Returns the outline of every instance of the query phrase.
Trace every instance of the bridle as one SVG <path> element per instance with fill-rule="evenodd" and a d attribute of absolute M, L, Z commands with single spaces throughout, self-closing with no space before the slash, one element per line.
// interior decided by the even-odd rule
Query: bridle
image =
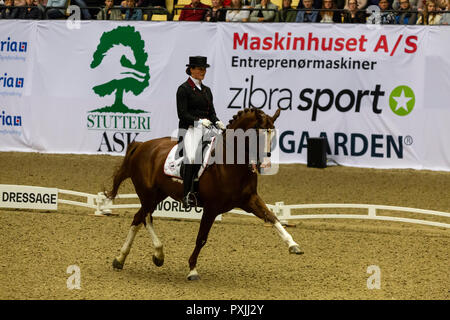
<path fill-rule="evenodd" d="M 253 173 L 261 173 L 261 169 L 266 167 L 261 165 L 264 165 L 264 160 L 271 157 L 271 151 L 272 139 L 274 136 L 275 128 L 267 128 L 261 126 L 262 120 L 257 118 L 257 120 L 253 127 L 248 128 L 244 130 L 253 130 L 257 133 L 256 136 L 256 157 L 252 157 L 249 144 L 246 147 L 246 157 L 248 156 L 249 163 L 247 165 L 248 170 Z M 262 134 L 265 136 L 264 145 L 265 148 L 264 153 L 260 152 L 261 145 L 260 136 Z M 222 140 L 228 148 L 228 140 L 226 138 Z M 223 130 L 221 134 L 226 135 L 227 130 Z M 227 126 L 227 129 L 233 129 Z"/>
<path fill-rule="evenodd" d="M 257 133 L 257 149 L 256 164 L 254 163 L 249 163 L 248 168 L 254 173 L 261 173 L 261 167 L 264 162 L 264 156 L 271 158 L 271 148 L 272 136 L 274 132 L 274 129 L 262 128 L 258 128 L 256 125 L 254 129 Z M 260 143 L 260 136 L 262 133 L 265 137 L 264 146 L 265 150 L 264 151 L 263 157 L 261 160 Z"/>

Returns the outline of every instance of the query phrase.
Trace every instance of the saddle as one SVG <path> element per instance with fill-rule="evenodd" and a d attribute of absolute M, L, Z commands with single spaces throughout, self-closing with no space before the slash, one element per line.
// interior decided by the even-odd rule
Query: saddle
<path fill-rule="evenodd" d="M 178 149 L 179 147 L 179 143 L 172 148 L 167 157 L 164 164 L 164 173 L 169 176 L 173 178 L 178 179 L 182 181 L 182 171 L 184 167 L 182 150 L 181 153 Z M 196 178 L 198 180 L 208 166 L 208 163 L 212 152 L 215 146 L 215 136 L 209 141 L 203 141 L 202 145 L 202 149 L 203 161 Z"/>

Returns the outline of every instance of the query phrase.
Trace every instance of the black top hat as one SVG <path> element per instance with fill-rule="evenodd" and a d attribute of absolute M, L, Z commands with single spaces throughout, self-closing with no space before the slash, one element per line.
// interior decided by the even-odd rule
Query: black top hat
<path fill-rule="evenodd" d="M 207 68 L 211 66 L 208 64 L 207 63 L 207 57 L 201 56 L 192 56 L 190 57 L 189 58 L 189 64 L 185 65 L 188 67 L 203 67 Z"/>

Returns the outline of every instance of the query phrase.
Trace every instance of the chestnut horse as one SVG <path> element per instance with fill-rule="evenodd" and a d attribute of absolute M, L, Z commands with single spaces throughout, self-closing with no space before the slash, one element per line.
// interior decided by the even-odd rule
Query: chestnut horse
<path fill-rule="evenodd" d="M 142 206 L 135 215 L 130 228 L 126 241 L 120 251 L 120 255 L 113 260 L 113 268 L 122 269 L 137 232 L 144 225 L 150 234 L 155 248 L 153 259 L 154 265 L 161 266 L 164 261 L 163 247 L 154 230 L 152 214 L 159 203 L 169 196 L 179 201 L 183 198 L 183 185 L 165 174 L 163 168 L 168 153 L 177 142 L 168 137 L 142 142 L 135 142 L 129 145 L 122 163 L 115 173 L 112 190 L 106 193 L 110 199 L 114 199 L 117 194 L 120 185 L 126 178 L 131 178 Z M 257 173 L 247 164 L 223 164 L 215 163 L 207 167 L 199 180 L 199 198 L 204 210 L 201 220 L 194 250 L 189 259 L 189 269 L 188 280 L 198 280 L 199 276 L 196 270 L 197 259 L 201 249 L 206 243 L 208 234 L 213 223 L 218 215 L 229 211 L 235 208 L 240 208 L 255 215 L 261 219 L 272 224 L 282 239 L 288 246 L 290 253 L 299 254 L 303 253 L 297 243 L 293 241 L 292 236 L 283 228 L 278 219 L 268 208 L 257 193 Z M 238 112 L 228 124 L 227 129 L 241 129 L 245 131 L 249 129 L 274 129 L 274 123 L 280 113 L 280 108 L 272 117 L 257 109 L 245 109 Z M 227 130 L 221 134 L 226 135 Z"/>

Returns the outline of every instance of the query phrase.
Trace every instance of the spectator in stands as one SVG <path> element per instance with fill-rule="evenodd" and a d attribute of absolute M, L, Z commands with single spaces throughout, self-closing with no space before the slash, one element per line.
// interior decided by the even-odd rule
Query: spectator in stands
<path fill-rule="evenodd" d="M 316 9 L 320 9 L 322 8 L 322 4 L 323 0 L 313 0 L 312 8 Z M 297 9 L 301 9 L 305 8 L 305 7 L 302 1 L 299 1 L 297 8 Z"/>
<path fill-rule="evenodd" d="M 425 9 L 427 2 L 427 0 L 417 0 L 417 9 L 418 11 L 422 11 Z M 446 5 L 446 1 L 444 0 L 435 0 L 437 7 L 438 8 L 445 9 Z"/>
<path fill-rule="evenodd" d="M 181 21 L 204 21 L 206 13 L 210 7 L 210 6 L 201 3 L 201 0 L 191 0 L 191 4 L 185 6 L 184 8 L 192 8 L 194 9 L 186 10 L 182 10 L 179 19 Z"/>
<path fill-rule="evenodd" d="M 425 7 L 422 13 L 419 17 L 417 21 L 417 24 L 431 25 L 435 25 L 440 24 L 440 20 L 442 19 L 442 15 L 437 12 L 438 8 L 437 4 L 435 0 L 427 0 L 426 6 Z"/>
<path fill-rule="evenodd" d="M 282 4 L 282 8 L 278 11 L 276 15 L 275 22 L 295 22 L 296 18 L 297 12 L 293 10 L 292 5 L 292 0 L 283 0 Z"/>
<path fill-rule="evenodd" d="M 88 9 L 86 9 L 87 5 L 84 0 L 71 0 L 70 4 L 73 5 L 80 7 L 81 11 L 81 16 L 83 20 L 91 20 L 92 17 Z"/>
<path fill-rule="evenodd" d="M 252 8 L 256 7 L 256 5 L 260 4 L 261 0 L 240 0 L 242 1 L 244 6 L 248 6 L 246 7 Z"/>
<path fill-rule="evenodd" d="M 29 8 L 19 8 L 17 19 L 42 19 L 41 12 L 38 8 L 34 0 L 26 0 L 20 3 L 21 6 L 26 6 Z"/>
<path fill-rule="evenodd" d="M 345 9 L 344 13 L 343 14 L 343 23 L 366 23 L 366 16 L 365 12 L 361 11 L 358 10 L 358 4 L 357 0 L 348 0 L 348 5 L 349 9 Z"/>
<path fill-rule="evenodd" d="M 439 8 L 443 10 L 446 10 L 448 3 L 447 5 L 447 0 L 436 0 L 438 7 Z"/>
<path fill-rule="evenodd" d="M 40 19 L 43 19 L 45 16 L 45 8 L 47 1 L 47 0 L 34 0 L 33 2 L 39 10 L 40 12 Z M 45 3 L 43 2 L 45 1 Z"/>
<path fill-rule="evenodd" d="M 7 8 L 13 6 L 14 6 L 14 0 L 5 0 L 4 3 L 5 3 L 5 7 L 0 9 L 0 19 L 15 19 L 18 13 L 19 8 Z"/>
<path fill-rule="evenodd" d="M 65 16 L 64 9 L 55 9 L 59 7 L 65 8 L 67 4 L 67 0 L 48 0 L 47 4 L 47 8 L 52 8 L 48 10 L 47 11 L 47 18 L 50 19 L 58 19 L 65 18 Z"/>
<path fill-rule="evenodd" d="M 378 12 L 372 13 L 367 19 L 367 24 L 395 24 L 396 22 L 395 14 L 392 12 L 386 11 L 389 10 L 389 4 L 388 0 L 381 0 L 379 1 L 379 5 L 380 11 Z"/>
<path fill-rule="evenodd" d="M 248 8 L 247 6 L 243 7 L 241 0 L 232 0 L 230 8 L 234 9 L 232 10 L 227 10 L 226 17 L 226 21 L 229 22 L 247 22 L 249 18 L 250 12 L 249 10 L 241 10 Z"/>
<path fill-rule="evenodd" d="M 16 19 L 21 19 L 23 18 L 19 18 L 19 14 L 25 10 L 22 9 L 26 9 L 21 7 L 25 7 L 27 4 L 26 5 L 26 0 L 14 0 L 14 6 L 17 7 L 18 11 L 17 12 Z"/>
<path fill-rule="evenodd" d="M 300 23 L 307 22 L 317 22 L 318 18 L 318 11 L 311 11 L 310 9 L 314 8 L 313 7 L 313 0 L 302 0 L 303 6 L 304 6 L 304 10 L 298 11 L 296 18 L 296 22 L 302 22 Z"/>
<path fill-rule="evenodd" d="M 112 0 L 105 0 L 105 7 L 100 10 L 97 15 L 97 20 L 122 20 L 121 11 L 118 9 L 112 9 L 114 6 L 114 1 Z"/>
<path fill-rule="evenodd" d="M 341 13 L 337 11 L 321 11 L 320 14 L 321 19 L 320 22 L 323 23 L 340 23 L 341 21 Z M 336 9 L 336 4 L 334 0 L 323 0 L 322 10 L 323 9 Z"/>
<path fill-rule="evenodd" d="M 446 25 L 450 25 L 450 12 L 447 12 L 442 14 L 441 24 Z M 444 10 L 446 11 L 450 11 L 450 0 L 447 0 L 447 4 Z"/>
<path fill-rule="evenodd" d="M 219 21 L 224 22 L 226 18 L 226 11 L 224 10 L 219 10 L 223 8 L 222 4 L 223 0 L 213 0 L 211 1 L 212 5 L 211 10 L 208 11 L 205 16 L 205 20 L 209 22 L 215 22 Z"/>
<path fill-rule="evenodd" d="M 135 0 L 127 0 L 127 9 L 125 15 L 125 20 L 129 20 L 138 21 L 142 20 L 143 14 L 142 10 L 137 8 L 136 9 L 136 4 Z"/>
<path fill-rule="evenodd" d="M 128 7 L 127 0 L 125 0 L 121 2 L 120 7 L 121 14 L 125 14 Z"/>
<path fill-rule="evenodd" d="M 412 25 L 416 24 L 417 18 L 417 13 L 413 12 L 409 0 L 400 0 L 400 8 L 397 13 L 396 18 L 396 24 Z"/>
<path fill-rule="evenodd" d="M 366 9 L 367 5 L 367 1 L 369 0 L 357 0 L 357 4 L 358 10 L 362 10 Z M 346 4 L 345 3 L 344 9 L 348 10 L 349 9 L 348 2 L 351 0 L 345 0 Z"/>
<path fill-rule="evenodd" d="M 409 0 L 409 5 L 411 9 L 409 10 L 417 10 L 418 2 L 418 0 Z M 401 0 L 394 0 L 392 6 L 393 9 L 395 10 L 399 10 L 401 7 Z"/>
<path fill-rule="evenodd" d="M 269 1 L 271 0 L 261 0 L 260 4 L 256 5 L 254 9 L 250 15 L 250 21 L 255 22 L 272 22 L 275 20 L 275 16 L 277 11 L 277 6 L 274 4 Z M 271 11 L 265 10 L 260 10 L 263 9 L 271 9 Z"/>
<path fill-rule="evenodd" d="M 168 12 L 164 10 L 157 10 L 160 9 L 165 9 L 166 5 L 165 0 L 136 0 L 136 7 L 138 8 L 142 8 L 144 17 L 145 16 L 147 16 L 147 20 L 151 20 L 152 15 L 155 14 L 165 14 Z"/>
<path fill-rule="evenodd" d="M 379 1 L 381 0 L 367 0 L 367 2 L 366 7 L 373 6 L 379 6 Z M 390 6 L 392 5 L 393 1 L 394 0 L 388 0 Z"/>

